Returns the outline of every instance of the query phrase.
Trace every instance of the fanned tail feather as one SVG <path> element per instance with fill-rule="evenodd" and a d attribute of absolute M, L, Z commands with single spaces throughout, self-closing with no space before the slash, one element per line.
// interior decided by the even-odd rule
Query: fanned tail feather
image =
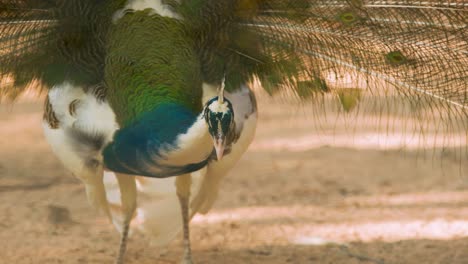
<path fill-rule="evenodd" d="M 273 94 L 282 91 L 291 91 L 300 98 L 322 100 L 321 95 L 339 90 L 339 81 L 352 75 L 353 83 L 367 83 L 367 90 L 376 95 L 388 96 L 389 87 L 393 87 L 400 96 L 415 105 L 426 106 L 434 111 L 446 111 L 455 119 L 459 118 L 466 124 L 468 113 L 468 27 L 467 23 L 468 5 L 465 1 L 361 0 L 229 0 L 225 1 L 205 0 L 169 1 L 188 23 L 187 27 L 195 32 L 205 81 L 217 84 L 226 70 L 227 90 L 233 89 L 241 83 L 252 82 L 258 77 L 267 93 Z"/>
<path fill-rule="evenodd" d="M 359 71 L 361 78 L 380 79 L 396 86 L 401 93 L 407 96 L 425 95 L 437 99 L 431 103 L 437 104 L 438 100 L 466 109 L 468 105 L 468 59 L 467 26 L 468 4 L 461 2 L 427 1 L 267 1 L 261 8 L 258 15 L 243 25 L 259 33 L 269 46 L 285 48 L 287 57 L 298 53 L 303 65 L 308 65 L 304 74 L 293 78 L 325 78 L 324 74 L 332 72 L 336 77 L 351 71 Z M 381 88 L 377 83 L 370 88 L 377 90 Z M 297 8 L 299 2 L 303 6 L 308 7 Z M 297 90 L 298 95 L 302 95 L 301 90 Z"/>
<path fill-rule="evenodd" d="M 100 83 L 103 79 L 103 67 L 105 55 L 104 39 L 108 26 L 111 22 L 111 14 L 112 10 L 110 1 L 80 0 L 58 0 L 54 1 L 34 0 L 0 0 L 0 97 L 15 97 L 24 91 L 32 82 L 35 86 L 48 88 L 66 81 L 87 87 Z"/>
<path fill-rule="evenodd" d="M 166 0 L 183 18 L 200 54 L 204 80 L 209 83 L 218 83 L 226 68 L 227 74 L 227 90 L 258 77 L 269 94 L 289 88 L 302 98 L 308 98 L 332 91 L 334 87 L 327 80 L 331 76 L 338 78 L 354 72 L 356 77 L 368 83 L 375 82 L 369 87 L 372 92 L 379 93 L 385 86 L 379 80 L 395 86 L 398 92 L 415 104 L 426 103 L 432 108 L 447 109 L 451 107 L 460 108 L 457 115 L 466 115 L 468 102 L 468 43 L 467 17 L 468 5 L 465 1 L 363 0 L 228 0 L 224 1 L 206 0 Z M 49 87 L 66 80 L 85 86 L 95 85 L 104 81 L 103 68 L 105 61 L 105 37 L 114 13 L 125 1 L 58 0 L 54 1 L 28 0 L 0 0 L 0 70 L 2 81 L 0 96 L 19 94 L 32 80 L 39 80 L 39 84 Z"/>

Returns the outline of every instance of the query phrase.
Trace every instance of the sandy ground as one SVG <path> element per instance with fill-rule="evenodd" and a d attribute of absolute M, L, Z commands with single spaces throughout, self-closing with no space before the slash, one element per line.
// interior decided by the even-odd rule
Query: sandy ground
<path fill-rule="evenodd" d="M 427 263 L 468 264 L 468 161 L 459 155 L 460 147 L 423 151 L 411 140 L 406 141 L 407 149 L 403 152 L 395 134 L 382 141 L 378 130 L 367 127 L 352 130 L 352 138 L 342 136 L 351 129 L 344 123 L 335 122 L 332 130 L 327 122 L 321 122 L 321 131 L 317 132 L 315 119 L 306 112 L 295 118 L 281 110 L 278 104 L 261 103 L 261 118 L 256 139 L 251 148 L 223 183 L 220 198 L 212 212 L 206 216 L 197 216 L 192 223 L 193 254 L 196 263 L 266 263 L 270 264 L 289 263 L 351 264 L 358 263 L 396 264 L 401 263 Z M 11 264 L 50 263 L 113 263 L 119 236 L 102 215 L 97 214 L 87 205 L 83 186 L 66 171 L 52 154 L 42 135 L 41 124 L 41 102 L 22 102 L 14 106 L 0 105 L 0 263 Z M 142 234 L 136 233 L 131 236 L 126 263 L 179 263 L 181 244 L 180 237 L 169 246 L 169 251 L 160 258 Z"/>

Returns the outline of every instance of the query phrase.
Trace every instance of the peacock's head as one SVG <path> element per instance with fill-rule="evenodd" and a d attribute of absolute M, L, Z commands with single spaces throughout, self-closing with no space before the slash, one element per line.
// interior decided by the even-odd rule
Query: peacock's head
<path fill-rule="evenodd" d="M 234 118 L 234 113 L 233 108 L 231 102 L 224 97 L 224 83 L 219 92 L 218 96 L 211 99 L 205 104 L 204 113 L 204 117 L 208 125 L 208 129 L 214 143 L 214 147 L 216 152 L 217 160 L 221 160 L 223 156 L 225 148 L 227 144 L 227 138 L 230 133 L 232 133 L 235 127 Z"/>

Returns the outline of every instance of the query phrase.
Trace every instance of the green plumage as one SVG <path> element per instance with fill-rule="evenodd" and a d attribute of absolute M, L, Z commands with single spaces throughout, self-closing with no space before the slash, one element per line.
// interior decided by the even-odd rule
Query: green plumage
<path fill-rule="evenodd" d="M 457 1 L 422 1 L 403 0 L 399 5 L 392 1 L 360 0 L 178 0 L 162 0 L 183 19 L 163 18 L 145 11 L 129 12 L 114 25 L 112 20 L 116 11 L 124 7 L 127 0 L 58 0 L 52 1 L 30 0 L 0 0 L 0 72 L 7 82 L 0 85 L 0 96 L 19 94 L 35 78 L 44 86 L 49 87 L 65 80 L 87 87 L 103 83 L 109 86 L 109 97 L 119 113 L 120 122 L 124 123 L 158 104 L 158 100 L 178 100 L 194 111 L 199 111 L 200 104 L 190 101 L 200 97 L 200 83 L 218 84 L 226 72 L 226 89 L 231 91 L 258 78 L 270 94 L 289 89 L 302 98 L 320 99 L 316 94 L 332 92 L 338 88 L 332 77 L 352 76 L 354 80 L 372 84 L 367 87 L 375 94 L 384 94 L 388 86 L 395 86 L 398 92 L 415 104 L 427 104 L 429 108 L 452 112 L 455 117 L 466 117 L 468 106 L 467 49 L 467 4 Z"/>
<path fill-rule="evenodd" d="M 402 111 L 406 117 L 415 117 L 422 123 L 436 120 L 434 133 L 468 132 L 468 5 L 462 0 L 226 0 L 170 0 L 133 2 L 129 0 L 0 0 L 0 99 L 18 96 L 30 83 L 42 87 L 69 87 L 65 92 L 54 90 L 46 102 L 46 131 L 57 130 L 60 148 L 79 142 L 82 146 L 68 146 L 72 150 L 63 155 L 66 160 L 72 151 L 85 158 L 83 164 L 95 171 L 100 166 L 117 172 L 155 177 L 175 176 L 199 170 L 211 163 L 213 146 L 217 155 L 227 142 L 219 142 L 220 135 L 214 135 L 213 120 L 207 118 L 211 108 L 204 115 L 208 130 L 197 116 L 202 110 L 202 83 L 219 85 L 226 76 L 226 90 L 231 91 L 258 80 L 269 94 L 292 94 L 302 99 L 321 100 L 327 92 L 335 96 L 341 111 L 350 112 L 360 108 L 358 104 L 386 104 L 390 96 L 397 94 L 411 103 L 412 111 Z M 244 94 L 232 99 L 232 108 L 241 113 L 251 107 L 249 115 L 237 115 L 236 119 L 248 118 L 256 109 Z M 108 207 L 101 175 L 87 176 L 103 196 L 91 198 Z M 185 218 L 184 251 L 188 252 L 188 198 L 180 199 Z M 128 211 L 119 256 L 125 251 L 125 240 L 129 222 L 134 214 L 133 209 Z M 81 86 L 85 91 L 92 91 L 98 102 L 110 102 L 111 110 L 106 103 L 96 105 L 94 99 L 82 93 Z M 123 210 L 135 199 L 122 192 Z M 139 8 L 154 7 L 159 10 L 122 10 L 127 4 Z M 178 136 L 188 131 L 198 140 L 192 142 Z M 242 136 L 248 125 L 240 123 L 235 136 Z M 115 112 L 120 128 L 115 132 L 111 109 Z M 235 126 L 217 120 L 226 133 Z M 178 19 L 162 16 L 170 8 Z M 88 110 L 79 120 L 76 107 Z M 86 145 L 91 145 L 92 153 L 83 154 Z M 253 133 L 256 118 L 248 123 Z M 187 177 L 181 177 L 181 186 L 188 184 Z M 373 113 L 385 120 L 384 111 Z M 61 86 L 65 81 L 79 87 Z M 406 129 L 397 122 L 396 129 Z M 365 89 L 371 91 L 373 95 L 364 94 Z M 219 176 L 202 178 L 209 181 Z M 237 142 L 244 144 L 249 140 L 242 139 Z M 422 132 L 426 129 L 425 124 L 420 124 Z M 323 107 L 324 111 L 334 111 L 328 107 Z M 233 110 L 227 117 L 232 121 Z M 112 136 L 112 142 L 103 142 Z M 218 104 L 222 100 L 210 99 Z M 190 187 L 181 188 L 189 192 Z M 102 122 L 105 128 L 97 126 Z"/>
<path fill-rule="evenodd" d="M 162 103 L 179 103 L 195 112 L 201 112 L 202 82 L 199 62 L 194 47 L 193 39 L 189 36 L 183 23 L 174 19 L 150 14 L 150 10 L 128 13 L 112 26 L 109 36 L 105 78 L 108 89 L 108 97 L 121 125 L 125 125 L 136 119 L 142 114 L 153 109 Z"/>
<path fill-rule="evenodd" d="M 65 81 L 86 87 L 102 83 L 104 70 L 105 46 L 101 44 L 106 41 L 107 31 L 110 24 L 113 11 L 120 7 L 118 1 L 111 3 L 107 1 L 75 0 L 54 2 L 56 1 L 27 0 L 17 1 L 1 0 L 0 5 L 0 44 L 1 48 L 0 65 L 0 76 L 4 78 L 13 79 L 0 87 L 0 95 L 15 96 L 21 92 L 34 80 L 38 80 L 40 86 L 50 87 Z"/>

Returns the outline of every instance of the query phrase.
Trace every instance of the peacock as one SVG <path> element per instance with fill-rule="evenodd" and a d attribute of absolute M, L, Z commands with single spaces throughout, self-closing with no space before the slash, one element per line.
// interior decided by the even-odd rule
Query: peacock
<path fill-rule="evenodd" d="M 348 78 L 366 84 L 371 92 L 382 95 L 392 86 L 398 95 L 416 105 L 424 105 L 442 118 L 457 120 L 457 125 L 466 128 L 468 120 L 468 2 L 452 0 L 182 0 L 0 0 L 0 100 L 10 100 L 31 89 L 46 90 L 43 129 L 51 148 L 67 169 L 83 182 L 89 203 L 106 214 L 121 234 L 117 263 L 123 263 L 130 224 L 138 212 L 143 213 L 142 229 L 153 236 L 156 245 L 164 246 L 183 230 L 184 252 L 182 263 L 192 263 L 189 226 L 190 219 L 197 213 L 208 213 L 217 196 L 220 182 L 247 149 L 254 136 L 257 120 L 257 104 L 252 85 L 259 83 L 269 95 L 279 94 L 319 103 L 328 94 L 334 94 L 341 87 L 331 84 L 330 79 Z M 342 108 L 351 104 L 343 100 Z"/>

